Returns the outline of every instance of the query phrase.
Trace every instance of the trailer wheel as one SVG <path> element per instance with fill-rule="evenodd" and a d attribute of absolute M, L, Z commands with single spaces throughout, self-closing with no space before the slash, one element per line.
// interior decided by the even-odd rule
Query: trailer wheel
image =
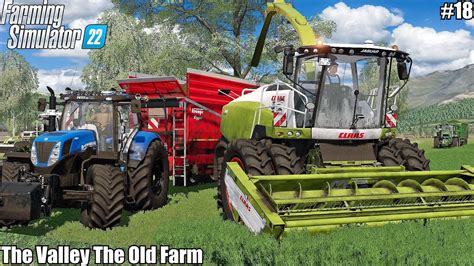
<path fill-rule="evenodd" d="M 7 161 L 3 163 L 2 170 L 2 181 L 11 182 L 17 182 L 19 178 L 20 169 L 21 170 L 24 166 L 24 170 L 28 172 L 30 168 L 29 164 L 22 163 L 18 162 L 9 162 Z"/>
<path fill-rule="evenodd" d="M 271 144 L 269 151 L 271 157 L 273 161 L 273 165 L 275 170 L 275 174 L 282 175 L 301 174 L 305 172 L 305 168 L 302 161 L 300 157 L 296 155 L 296 150 L 294 147 L 290 147 L 280 144 Z"/>
<path fill-rule="evenodd" d="M 274 172 L 272 160 L 268 154 L 266 147 L 261 142 L 254 140 L 234 140 L 228 145 L 224 155 L 224 158 L 222 168 L 221 175 L 218 181 L 218 191 L 217 196 L 218 208 L 222 209 L 224 219 L 238 222 L 239 218 L 237 213 L 233 208 L 229 200 L 224 179 L 226 171 L 225 170 L 227 162 L 237 162 L 246 173 L 250 175 L 272 175 Z"/>
<path fill-rule="evenodd" d="M 135 211 L 156 209 L 165 205 L 168 199 L 169 174 L 168 153 L 163 143 L 159 141 L 153 141 L 149 147 L 145 157 L 137 168 L 130 169 L 128 172 L 130 185 L 130 196 L 134 199 L 135 203 L 127 207 L 131 210 Z"/>
<path fill-rule="evenodd" d="M 401 156 L 404 161 L 404 165 L 408 171 L 425 171 L 430 170 L 429 163 L 431 162 L 424 156 L 424 150 L 420 149 L 416 143 L 412 143 L 407 139 L 404 140 L 400 139 L 392 139 L 389 143 L 389 147 L 397 151 L 400 151 Z"/>
<path fill-rule="evenodd" d="M 92 196 L 92 201 L 89 203 L 85 203 L 82 205 L 81 218 L 81 223 L 85 226 L 90 228 L 107 229 L 119 224 L 123 209 L 125 196 L 124 187 L 124 180 L 122 172 L 116 167 L 109 165 L 103 165 L 95 164 L 88 168 L 87 175 L 87 179 L 89 183 L 93 185 L 94 190 Z"/>

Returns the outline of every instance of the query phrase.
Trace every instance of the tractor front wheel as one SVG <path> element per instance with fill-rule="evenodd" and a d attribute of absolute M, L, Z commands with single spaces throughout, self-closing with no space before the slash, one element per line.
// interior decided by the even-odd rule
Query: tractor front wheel
<path fill-rule="evenodd" d="M 168 199 L 169 173 L 169 168 L 167 151 L 163 143 L 159 141 L 153 141 L 149 147 L 145 157 L 137 168 L 133 168 L 128 171 L 129 175 L 130 189 L 130 195 L 134 200 L 134 204 L 129 205 L 129 209 L 134 211 L 149 210 L 156 209 L 165 205 Z"/>
<path fill-rule="evenodd" d="M 109 165 L 100 165 L 96 164 L 88 168 L 87 175 L 87 179 L 88 183 L 93 185 L 92 201 L 88 203 L 83 203 L 81 214 L 81 223 L 85 226 L 91 228 L 105 229 L 110 228 L 120 223 L 121 218 L 124 205 L 125 194 L 124 189 L 124 179 L 123 174 L 118 167 L 116 167 Z"/>
<path fill-rule="evenodd" d="M 228 162 L 237 162 L 247 175 L 271 175 L 275 173 L 273 167 L 272 160 L 268 154 L 267 150 L 263 143 L 255 140 L 234 140 L 227 146 L 222 164 L 222 169 L 220 177 L 218 181 L 218 208 L 222 209 L 224 219 L 230 220 L 238 222 L 239 218 L 237 212 L 233 207 L 230 201 L 225 182 L 226 164 Z"/>

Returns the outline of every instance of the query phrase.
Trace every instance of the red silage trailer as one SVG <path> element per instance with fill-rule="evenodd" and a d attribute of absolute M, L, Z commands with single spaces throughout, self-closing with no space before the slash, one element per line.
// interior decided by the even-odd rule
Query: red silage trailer
<path fill-rule="evenodd" d="M 153 99 L 158 98 L 163 99 L 163 104 L 142 109 L 142 117 L 146 124 L 146 130 L 156 132 L 161 135 L 167 145 L 171 172 L 174 185 L 186 185 L 211 176 L 213 172 L 214 149 L 221 137 L 220 128 L 220 115 L 223 106 L 243 94 L 248 90 L 252 90 L 258 87 L 258 83 L 239 78 L 191 69 L 188 69 L 186 83 L 173 77 L 132 77 L 128 79 L 119 81 L 119 85 L 129 94 L 139 94 Z"/>

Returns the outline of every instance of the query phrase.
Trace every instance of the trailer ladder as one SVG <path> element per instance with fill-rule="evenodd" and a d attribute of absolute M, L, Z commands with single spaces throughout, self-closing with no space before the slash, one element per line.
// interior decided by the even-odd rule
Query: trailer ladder
<path fill-rule="evenodd" d="M 186 112 L 187 106 L 186 101 L 180 101 L 180 107 L 173 108 L 173 119 L 172 140 L 173 164 L 172 168 L 173 180 L 173 186 L 176 186 L 176 182 L 177 178 L 183 178 L 183 185 L 187 187 L 187 143 L 186 116 Z M 176 114 L 182 114 L 178 118 Z"/>

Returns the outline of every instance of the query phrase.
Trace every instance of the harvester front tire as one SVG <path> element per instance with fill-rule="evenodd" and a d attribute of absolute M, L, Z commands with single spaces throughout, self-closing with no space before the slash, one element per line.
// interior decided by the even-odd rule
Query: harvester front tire
<path fill-rule="evenodd" d="M 275 174 L 281 175 L 304 174 L 305 170 L 303 163 L 300 157 L 296 155 L 296 150 L 294 147 L 290 147 L 280 144 L 271 144 L 269 151 L 271 157 L 273 161 L 273 165 L 275 170 Z"/>
<path fill-rule="evenodd" d="M 2 181 L 9 182 L 18 182 L 19 174 L 22 167 L 24 167 L 26 172 L 28 172 L 30 168 L 29 164 L 22 163 L 18 162 L 9 162 L 7 161 L 3 163 L 2 170 Z"/>
<path fill-rule="evenodd" d="M 168 199 L 169 175 L 169 167 L 167 151 L 163 143 L 159 141 L 152 141 L 144 158 L 137 168 L 133 168 L 128 171 L 129 175 L 130 189 L 130 196 L 134 199 L 135 203 L 128 207 L 129 209 L 134 211 L 151 210 L 159 208 L 165 205 Z"/>
<path fill-rule="evenodd" d="M 400 151 L 394 149 L 387 146 L 382 146 L 378 152 L 377 158 L 379 162 L 383 164 L 385 166 L 399 166 L 405 164 L 400 154 Z"/>
<path fill-rule="evenodd" d="M 109 165 L 101 165 L 97 164 L 90 167 L 87 172 L 87 179 L 94 187 L 91 203 L 83 203 L 81 214 L 81 222 L 84 226 L 95 229 L 107 229 L 119 224 L 124 206 L 125 195 L 124 186 L 124 178 L 122 172 L 118 169 L 120 168 Z"/>
<path fill-rule="evenodd" d="M 389 143 L 389 147 L 397 151 L 400 151 L 400 154 L 404 161 L 404 165 L 408 171 L 427 171 L 431 169 L 429 165 L 430 161 L 426 158 L 424 154 L 424 150 L 420 149 L 416 143 L 412 143 L 407 139 L 404 140 L 400 139 L 392 139 Z"/>
<path fill-rule="evenodd" d="M 221 175 L 218 181 L 218 191 L 217 196 L 218 208 L 222 209 L 224 219 L 238 222 L 234 217 L 229 200 L 224 179 L 225 175 L 226 163 L 233 161 L 238 163 L 247 175 L 271 175 L 275 173 L 274 170 L 272 160 L 268 154 L 267 148 L 263 144 L 262 142 L 254 140 L 234 140 L 228 145 L 224 155 L 224 158 L 222 168 Z"/>

